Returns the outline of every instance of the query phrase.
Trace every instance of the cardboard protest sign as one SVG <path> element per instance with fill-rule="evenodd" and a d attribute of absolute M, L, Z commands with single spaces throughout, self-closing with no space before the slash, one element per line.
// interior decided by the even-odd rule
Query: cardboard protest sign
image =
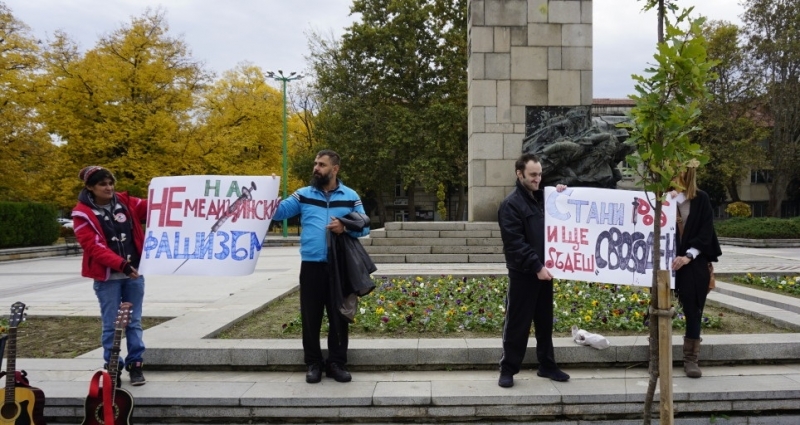
<path fill-rule="evenodd" d="M 654 194 L 636 191 L 590 188 L 568 188 L 559 194 L 553 187 L 545 187 L 545 265 L 556 278 L 625 285 L 650 286 L 652 282 L 654 245 L 653 224 L 655 220 L 652 206 L 655 202 Z M 671 263 L 676 255 L 676 202 L 663 201 L 663 208 L 659 223 L 661 227 L 661 270 L 671 270 Z M 674 289 L 674 271 L 669 285 Z"/>
<path fill-rule="evenodd" d="M 152 180 L 148 192 L 148 218 L 140 269 L 140 274 L 228 276 L 246 275 L 253 272 L 272 217 L 280 202 L 278 191 L 280 179 L 266 176 L 210 176 L 197 176 L 160 177 Z"/>

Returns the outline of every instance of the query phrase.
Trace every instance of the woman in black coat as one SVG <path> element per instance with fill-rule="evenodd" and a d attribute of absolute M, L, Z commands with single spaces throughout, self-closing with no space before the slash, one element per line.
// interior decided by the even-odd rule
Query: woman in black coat
<path fill-rule="evenodd" d="M 718 261 L 718 257 L 722 254 L 713 224 L 713 214 L 709 196 L 697 188 L 696 177 L 697 160 L 694 160 L 690 167 L 675 179 L 675 189 L 672 193 L 673 201 L 677 202 L 678 237 L 677 250 L 678 256 L 673 260 L 672 267 L 676 274 L 676 290 L 686 318 L 686 330 L 683 347 L 684 361 L 684 371 L 688 377 L 697 378 L 703 376 L 698 364 L 701 338 L 700 337 L 702 315 L 709 289 L 710 273 L 710 263 Z"/>

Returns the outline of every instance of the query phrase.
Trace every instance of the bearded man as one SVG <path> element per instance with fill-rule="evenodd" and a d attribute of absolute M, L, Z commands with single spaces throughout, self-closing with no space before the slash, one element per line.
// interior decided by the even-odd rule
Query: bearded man
<path fill-rule="evenodd" d="M 283 220 L 299 215 L 302 229 L 300 239 L 301 266 L 299 279 L 300 283 L 300 301 L 303 335 L 304 362 L 307 366 L 306 383 L 316 383 L 321 381 L 323 366 L 327 376 L 339 382 L 351 382 L 351 374 L 346 370 L 348 341 L 348 322 L 344 320 L 331 320 L 338 318 L 339 312 L 330 296 L 330 282 L 327 264 L 328 258 L 326 238 L 328 230 L 339 235 L 346 231 L 355 238 L 369 234 L 369 226 L 359 232 L 346 229 L 338 217 L 343 217 L 352 212 L 365 213 L 360 197 L 355 191 L 345 186 L 337 177 L 340 165 L 340 156 L 332 150 L 322 150 L 316 156 L 310 185 L 299 189 L 281 202 L 272 220 Z M 328 360 L 323 358 L 320 346 L 320 334 L 324 308 L 329 318 L 329 329 L 327 338 Z"/>

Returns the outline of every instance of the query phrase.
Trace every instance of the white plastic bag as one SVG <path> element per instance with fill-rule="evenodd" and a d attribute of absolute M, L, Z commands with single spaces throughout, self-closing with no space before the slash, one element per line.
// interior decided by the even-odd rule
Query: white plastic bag
<path fill-rule="evenodd" d="M 596 334 L 591 333 L 582 329 L 579 329 L 577 325 L 572 325 L 572 333 L 573 339 L 577 344 L 582 345 L 588 345 L 594 348 L 601 350 L 609 347 L 610 343 L 607 338 L 603 337 L 602 335 Z"/>

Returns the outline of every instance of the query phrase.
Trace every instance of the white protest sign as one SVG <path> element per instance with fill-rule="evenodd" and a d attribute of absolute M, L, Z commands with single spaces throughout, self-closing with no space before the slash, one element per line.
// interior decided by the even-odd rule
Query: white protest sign
<path fill-rule="evenodd" d="M 280 202 L 278 191 L 280 179 L 266 176 L 207 176 L 158 177 L 152 180 L 148 192 L 148 215 L 143 252 L 139 270 L 140 274 L 175 275 L 236 276 L 246 275 L 253 272 L 272 217 Z"/>
<path fill-rule="evenodd" d="M 623 285 L 651 286 L 653 273 L 654 217 L 653 206 L 655 202 L 654 194 L 636 191 L 590 188 L 568 188 L 559 194 L 553 187 L 545 187 L 545 265 L 556 278 Z M 659 221 L 661 228 L 660 244 L 661 260 L 661 270 L 671 270 L 671 263 L 676 255 L 676 202 L 663 201 L 662 215 Z M 669 285 L 674 289 L 674 272 Z"/>

